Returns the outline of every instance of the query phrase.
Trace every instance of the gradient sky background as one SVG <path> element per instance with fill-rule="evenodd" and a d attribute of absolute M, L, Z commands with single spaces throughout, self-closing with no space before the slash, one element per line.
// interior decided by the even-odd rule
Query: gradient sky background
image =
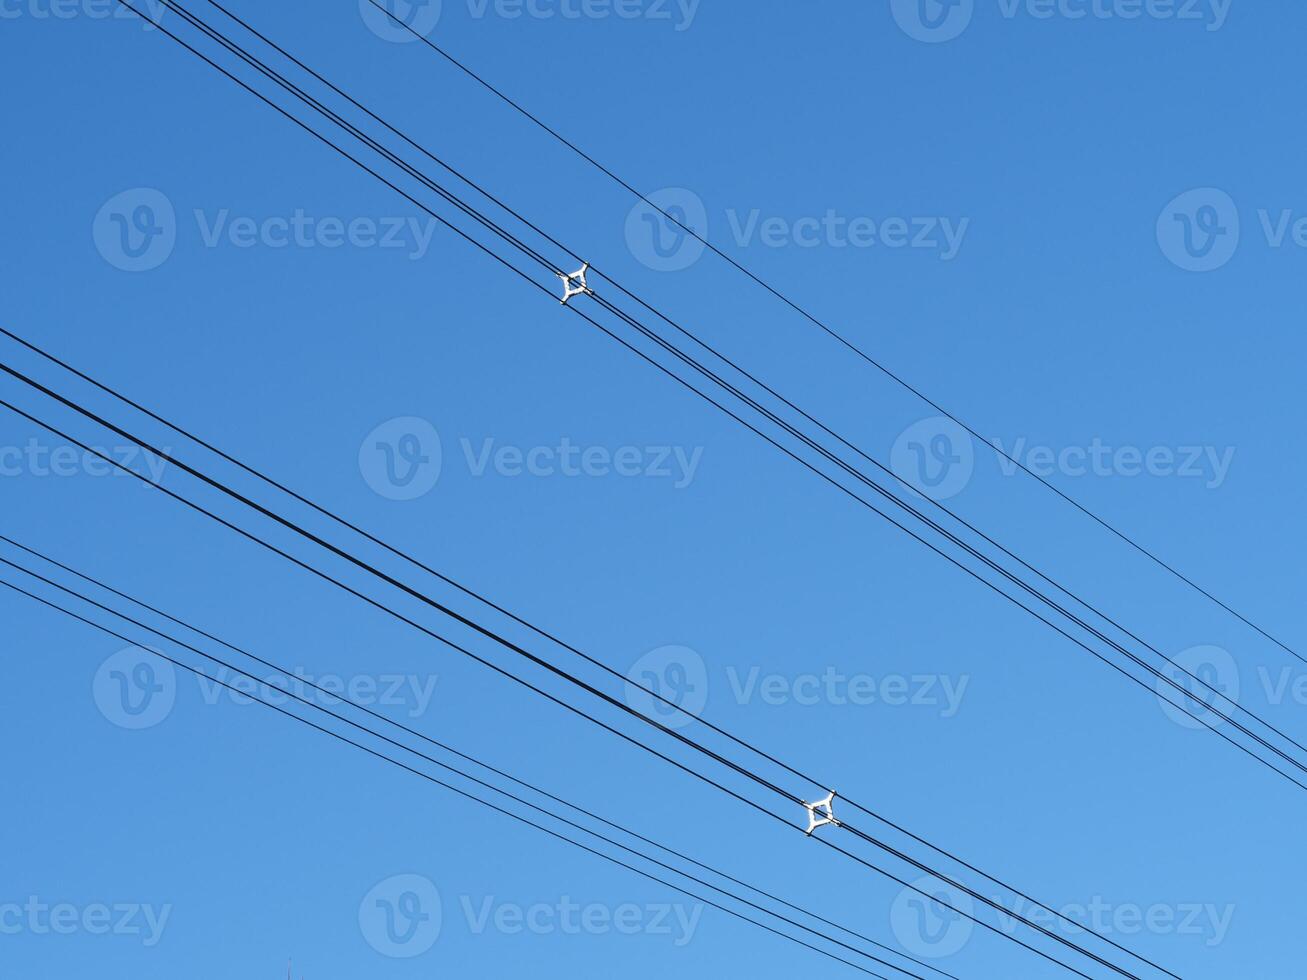
<path fill-rule="evenodd" d="M 617 667 L 675 685 L 683 670 L 708 716 L 1060 909 L 1105 904 L 1111 936 L 1189 978 L 1282 977 L 1300 969 L 1303 794 L 1212 734 L 1175 723 L 1154 697 L 1009 605 L 569 314 L 164 38 L 96 1 L 0 0 L 0 77 L 6 97 L 0 322 Z M 1297 649 L 1304 645 L 1301 408 L 1304 183 L 1299 5 L 978 2 L 947 9 L 910 3 L 633 3 L 617 8 L 542 0 L 519 18 L 511 5 L 446 0 L 432 37 L 637 185 L 703 216 L 709 237 L 1031 465 L 1069 449 L 1154 450 L 1152 474 L 1121 465 L 1049 478 Z M 0 716 L 7 741 L 0 972 L 12 977 L 281 978 L 289 958 L 307 980 L 454 976 L 791 976 L 829 962 L 515 824 L 180 673 L 140 731 L 125 727 L 113 671 L 139 676 L 127 645 L 5 593 Z M 1 418 L 3 532 L 287 667 L 410 692 L 377 709 L 720 867 L 974 980 L 1069 976 L 1007 941 L 916 910 L 895 884 L 839 859 L 131 480 L 48 466 L 54 438 L 6 412 Z M 885 462 L 942 446 L 934 413 L 720 261 L 653 231 L 629 196 L 419 44 L 389 41 L 354 1 L 232 4 L 255 24 L 554 234 Z M 985 450 L 957 442 L 947 504 L 1156 644 L 1298 738 L 1304 667 Z M 243 488 L 267 492 L 214 458 L 5 341 L 1 357 Z M 430 624 L 448 625 L 171 470 L 165 481 Z M 620 452 L 642 474 L 517 472 L 510 453 L 566 443 L 603 457 Z M 512 928 L 514 912 L 569 903 L 634 916 L 635 931 Z M 421 893 L 428 925 L 391 957 L 376 902 Z M 923 703 L 852 704 L 839 684 L 796 703 L 830 669 L 882 694 L 931 678 Z M 0 395 L 112 450 L 124 442 L 5 379 Z M 97 934 L 86 925 L 99 905 L 166 913 L 162 932 Z M 332 222 L 406 223 L 393 248 L 358 240 L 331 248 Z M 388 479 L 382 442 L 404 455 L 414 441 L 431 460 L 405 488 Z M 69 936 L 22 910 L 30 899 L 79 910 Z M 445 598 L 452 591 L 343 534 L 337 538 Z M 956 233 L 895 248 L 894 218 Z M 843 227 L 869 218 L 890 241 L 850 244 Z M 279 230 L 299 215 L 310 243 L 283 245 Z M 145 240 L 118 233 L 137 218 L 163 233 Z M 519 670 L 506 654 L 471 638 L 475 650 Z M 1196 472 L 1163 460 L 1202 451 Z"/>

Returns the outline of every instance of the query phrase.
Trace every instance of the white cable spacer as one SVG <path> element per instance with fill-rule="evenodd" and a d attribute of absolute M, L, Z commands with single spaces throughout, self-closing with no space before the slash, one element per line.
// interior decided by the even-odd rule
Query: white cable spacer
<path fill-rule="evenodd" d="M 587 286 L 587 274 L 590 267 L 587 261 L 578 271 L 569 275 L 560 273 L 555 274 L 563 281 L 565 290 L 561 302 L 565 306 L 572 297 L 580 295 L 594 295 L 592 290 Z"/>
<path fill-rule="evenodd" d="M 834 816 L 834 802 L 837 794 L 833 790 L 823 799 L 816 802 L 803 804 L 807 812 L 809 823 L 806 833 L 809 837 L 819 828 L 827 825 L 842 826 L 841 822 Z"/>

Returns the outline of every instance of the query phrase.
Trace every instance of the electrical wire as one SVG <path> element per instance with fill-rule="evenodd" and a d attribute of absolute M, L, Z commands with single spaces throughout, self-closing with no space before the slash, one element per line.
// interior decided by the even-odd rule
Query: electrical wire
<path fill-rule="evenodd" d="M 625 677 L 606 663 L 581 650 L 409 554 L 387 543 L 369 532 L 229 454 L 217 446 L 89 375 L 65 361 L 0 326 L 0 333 L 103 392 L 174 431 L 233 465 L 396 556 L 412 564 L 537 634 L 619 679 Z M 1026 901 L 1047 911 L 1069 926 L 1086 931 L 1121 951 L 1178 980 L 1178 976 L 1110 938 L 1064 915 L 1020 889 L 912 832 L 898 823 L 846 796 L 840 796 L 843 803 L 861 811 L 907 837 L 1009 891 Z M 719 727 L 706 718 L 686 713 L 681 706 L 652 689 L 631 681 L 659 701 L 814 786 L 826 786 L 830 784 L 793 767 L 753 744 Z M 0 539 L 21 548 L 17 542 L 0 535 Z"/>
<path fill-rule="evenodd" d="M 1088 631 L 1097 638 L 1110 645 L 1117 651 L 1148 672 L 1160 682 L 1167 685 L 1179 693 L 1182 698 L 1187 698 L 1194 701 L 1207 710 L 1217 715 L 1224 721 L 1228 722 L 1241 733 L 1255 741 L 1264 748 L 1272 752 L 1305 774 L 1307 774 L 1307 765 L 1293 758 L 1288 754 L 1259 735 L 1229 716 L 1209 702 L 1204 701 L 1182 685 L 1175 679 L 1158 670 L 1140 659 L 1121 645 L 1067 610 L 1040 592 L 982 553 L 918 511 L 903 500 L 873 481 L 864 474 L 857 470 L 803 433 L 800 432 L 784 420 L 751 398 L 746 394 L 670 344 L 626 313 L 596 295 L 596 298 L 599 302 L 629 325 L 636 329 L 649 339 L 659 345 L 682 361 L 747 403 L 753 408 L 831 461 L 855 478 L 894 503 L 945 537 L 958 547 L 960 547 L 1011 582 L 1063 615 L 1082 628 Z M 174 0 L 161 0 L 167 7 L 176 11 L 190 23 L 207 34 L 210 38 L 215 40 L 266 76 L 274 80 L 286 90 L 358 138 L 412 175 L 437 192 L 445 199 L 458 207 L 465 213 L 469 215 L 529 256 L 549 270 L 554 275 L 567 279 L 555 264 L 551 263 L 537 252 L 522 242 L 457 198 L 389 150 L 378 143 L 318 101 L 305 93 L 302 89 L 290 82 L 283 76 L 269 68 L 257 59 L 196 17 Z M 992 544 L 1000 549 L 1056 586 L 1075 600 L 1127 634 L 1137 639 L 1133 634 L 1123 628 L 1081 599 L 1060 586 L 1041 572 L 1026 563 L 986 536 L 971 525 L 956 516 L 936 502 L 936 506 L 938 506 L 974 532 L 979 534 Z M 1154 647 L 1148 646 L 1151 651 L 1206 688 L 1219 697 L 1224 697 L 1224 695 L 1203 679 L 1167 657 Z M 817 470 L 784 448 L 736 415 L 709 398 L 708 400 L 720 408 L 737 421 L 743 424 L 762 437 L 812 469 L 820 475 L 829 480 L 828 476 Z M 1274 726 L 1258 717 L 1249 710 L 1231 701 L 1236 709 L 1242 711 L 1267 728 L 1274 732 L 1283 739 L 1292 743 L 1302 751 L 1307 751 L 1307 749 Z M 1264 762 L 1261 758 L 1221 732 L 1218 728 L 1207 719 L 1186 711 L 1188 715 L 1204 726 L 1215 732 L 1227 741 L 1241 749 L 1254 758 Z M 891 519 L 883 512 L 855 494 L 850 494 L 854 498 L 880 515 L 889 519 L 903 530 L 908 530 Z M 658 367 L 702 397 L 707 397 L 700 391 L 687 383 L 661 366 L 651 361 Z M 703 346 L 702 342 L 687 331 L 663 315 L 665 320 Z M 993 588 L 993 584 L 966 567 L 958 565 L 974 577 Z M 996 587 L 995 591 L 1012 601 L 1021 608 L 1032 611 L 1022 603 L 1017 602 L 1009 595 Z M 1112 663 L 1083 643 L 1076 641 L 1084 648 L 1106 663 Z M 893 477 L 891 472 L 865 453 L 861 454 Z M 1121 671 L 1124 675 L 1147 689 L 1148 685 L 1135 678 L 1127 672 Z M 249 29 L 267 43 L 280 51 L 285 50 L 278 47 L 256 32 Z M 762 384 L 731 362 L 726 361 L 738 370 L 740 370 L 757 383 Z M 1268 766 L 1275 772 L 1285 775 L 1278 767 Z M 834 481 L 830 481 L 847 493 L 847 488 L 843 487 Z M 650 309 L 649 305 L 636 297 L 632 297 Z M 786 403 L 799 412 L 803 411 L 787 401 Z M 914 533 L 912 536 L 923 543 L 927 543 Z M 847 445 L 861 453 L 856 447 L 841 439 Z M 839 438 L 836 434 L 822 425 L 822 428 Z M 304 68 L 316 77 L 320 77 L 310 69 Z M 943 554 L 939 549 L 929 546 L 939 554 Z M 804 413 L 805 417 L 815 422 L 817 421 Z M 1041 615 L 1036 617 L 1048 623 Z M 292 58 L 298 64 L 304 67 L 302 63 Z M 535 228 L 535 226 L 526 221 L 530 227 Z M 1059 630 L 1063 635 L 1067 635 L 1065 631 Z M 713 353 L 717 354 L 711 348 L 707 348 Z M 234 17 L 239 23 L 245 23 Z M 369 113 L 376 119 L 375 114 Z M 508 209 L 516 216 L 520 216 Z M 718 358 L 723 356 L 717 353 Z M 613 335 L 605 330 L 611 336 Z"/>
<path fill-rule="evenodd" d="M 210 64 L 212 64 L 212 61 L 210 61 Z M 204 59 L 207 60 L 209 59 Z M 274 107 L 276 107 L 275 105 Z M 348 155 L 347 153 L 346 155 Z"/>
<path fill-rule="evenodd" d="M 310 66 L 216 0 L 208 0 L 209 4 L 252 35 L 442 168 L 576 261 L 583 261 L 578 252 L 559 241 L 522 214 L 343 90 Z M 1004 546 L 937 500 L 926 496 L 929 503 L 1079 604 L 1111 625 L 1214 695 L 1220 697 L 1306 754 L 1307 747 L 1276 727 L 1230 699 L 1209 682 L 1164 653 Z M 599 267 L 591 262 L 591 269 L 614 285 L 618 290 L 776 399 L 909 490 L 914 488 L 874 457 L 833 430 L 740 365 L 612 278 L 605 276 Z M 291 83 L 191 14 L 178 2 L 173 4 L 193 25 L 199 27 L 234 53 L 285 87 Z M 923 521 L 922 515 L 892 493 L 888 498 Z M 331 118 L 357 135 L 359 131 L 332 114 Z M 310 97 L 292 84 L 288 89 L 307 101 Z M 428 181 L 431 187 L 444 195 L 444 189 Z M 530 255 L 548 263 L 532 250 Z M 1106 642 L 1111 642 L 1100 633 L 1096 635 Z M 391 159 L 408 166 L 392 154 Z M 746 397 L 734 389 L 730 389 L 741 398 Z M 550 271 L 561 274 L 556 265 Z M 766 410 L 750 402 L 759 411 Z M 1077 620 L 1079 626 L 1091 628 Z M 315 108 L 322 104 L 313 100 Z"/>
<path fill-rule="evenodd" d="M 236 688 L 221 679 L 158 651 L 149 652 L 178 668 L 239 694 L 313 729 L 361 750 L 378 759 L 388 762 L 462 797 L 673 890 L 859 971 L 883 980 L 887 978 L 840 956 L 787 934 L 775 928 L 591 847 L 444 781 L 326 727 L 314 723 L 254 693 Z M 559 821 L 639 856 L 656 865 L 668 866 L 530 803 L 406 746 L 401 745 L 318 705 L 307 702 L 335 718 L 371 734 L 472 782 L 548 815 Z M 61 606 L 0 578 L 0 585 L 120 640 L 135 645 L 135 641 Z M 701 880 L 671 867 L 676 874 L 705 885 Z M 732 895 L 736 900 L 748 905 L 753 904 Z M 725 891 L 707 884 L 710 889 L 720 892 Z"/>
<path fill-rule="evenodd" d="M 1175 567 L 1075 499 L 1003 449 L 999 443 L 984 436 L 866 351 L 701 235 L 655 203 L 633 186 L 525 108 L 401 19 L 376 0 L 367 0 L 370 4 L 470 78 L 663 217 L 708 248 L 712 252 L 821 330 L 849 351 L 993 451 L 1131 547 L 1290 655 L 1307 665 L 1307 658 L 1182 573 Z"/>
<path fill-rule="evenodd" d="M 343 583 L 163 485 L 139 473 L 82 441 L 0 398 L 0 405 L 155 489 L 326 581 L 363 600 L 378 609 L 569 710 L 788 827 L 802 833 L 801 828 L 750 799 L 562 700 L 458 645 L 380 602 Z M 932 902 L 952 911 L 1086 980 L 1094 980 L 1090 976 L 1022 939 L 927 891 L 861 856 L 847 850 L 822 837 L 814 837 L 818 842 Z M 1136 976 L 1018 913 L 968 889 L 946 875 L 932 872 L 935 877 L 961 888 L 994 910 L 1043 934 L 1064 946 L 1111 969 L 1130 980 L 1141 980 Z M 867 835 L 866 839 L 894 856 L 900 853 Z M 664 727 L 641 715 L 636 716 L 659 727 Z M 695 748 L 706 751 L 696 743 L 688 742 Z"/>
<path fill-rule="evenodd" d="M 270 688 L 276 688 L 294 699 L 370 735 L 506 797 L 615 846 L 778 919 L 805 932 L 919 980 L 924 977 L 725 890 L 544 809 L 365 726 L 352 721 L 295 692 L 256 675 L 53 580 L 0 556 L 1 563 L 197 655 L 220 667 Z M 771 900 L 953 980 L 959 979 L 922 961 L 829 920 L 639 834 L 460 751 L 450 747 L 353 700 L 343 694 L 330 692 L 306 678 L 303 685 L 328 698 L 341 701 L 361 712 L 559 804 Z M 134 599 L 6 537 L 0 536 L 7 543 L 149 610 L 190 631 L 215 641 L 282 675 L 290 675 L 288 669 L 218 639 L 188 623 Z M 141 645 L 117 633 L 111 634 L 126 642 Z M 225 682 L 222 686 L 237 690 Z"/>

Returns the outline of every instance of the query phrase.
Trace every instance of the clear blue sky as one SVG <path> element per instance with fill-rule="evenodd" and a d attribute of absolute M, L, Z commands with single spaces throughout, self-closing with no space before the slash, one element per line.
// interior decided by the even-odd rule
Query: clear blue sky
<path fill-rule="evenodd" d="M 613 664 L 689 692 L 711 717 L 1063 910 L 1100 906 L 1111 936 L 1191 978 L 1284 977 L 1299 970 L 1302 793 L 1208 733 L 1176 724 L 1154 698 L 945 564 L 514 278 L 171 43 L 96 0 L 0 0 L 0 82 L 6 95 L 0 321 Z M 606 3 L 445 0 L 432 36 L 636 184 L 706 225 L 706 234 L 1067 490 L 1299 649 L 1307 643 L 1302 611 L 1301 286 L 1304 255 L 1300 46 L 1307 10 L 1236 2 L 888 3 Z M 144 716 L 123 715 L 117 683 L 143 679 L 125 645 L 6 594 L 0 716 L 9 749 L 0 888 L 0 972 L 17 977 L 281 978 L 289 958 L 308 980 L 455 975 L 782 977 L 824 962 L 178 674 Z M 942 968 L 970 980 L 1066 976 L 1001 939 L 921 917 L 893 884 L 852 867 L 140 486 L 55 455 L 52 439 L 7 413 L 1 420 L 3 530 L 286 666 L 340 679 L 426 732 L 891 943 L 921 944 Z M 1303 733 L 1302 667 L 980 447 L 950 444 L 927 410 L 716 259 L 653 237 L 629 197 L 420 45 L 387 41 L 351 1 L 265 5 L 233 0 L 232 7 L 629 286 L 699 331 L 879 458 L 926 472 L 956 509 L 1174 657 L 1183 656 L 1291 733 Z M 4 343 L 3 356 L 211 468 L 215 461 Z M 1 396 L 55 417 L 98 446 L 118 441 L 4 381 Z M 397 951 L 381 917 L 410 894 L 428 917 Z"/>

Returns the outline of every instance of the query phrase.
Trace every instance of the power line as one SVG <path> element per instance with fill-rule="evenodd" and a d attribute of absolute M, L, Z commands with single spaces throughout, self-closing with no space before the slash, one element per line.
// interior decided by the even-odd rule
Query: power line
<path fill-rule="evenodd" d="M 802 833 L 801 828 L 750 799 L 566 702 L 458 645 L 380 602 L 343 583 L 161 484 L 140 474 L 104 453 L 0 398 L 0 405 L 159 491 L 324 580 L 363 600 L 376 608 L 554 702 L 788 827 Z M 814 837 L 818 842 L 937 904 L 958 914 L 1086 980 L 1094 980 L 1088 975 L 1014 935 L 976 916 L 822 837 Z M 1095 961 L 1132 980 L 1140 980 L 1136 976 L 1026 917 L 968 888 L 947 875 L 931 872 L 938 879 L 959 888 L 996 911 L 1041 933 L 1070 949 Z M 902 854 L 868 835 L 859 835 L 894 856 Z M 699 751 L 712 755 L 711 751 L 675 733 L 668 731 Z M 158 456 L 158 451 L 127 434 L 123 435 Z M 662 730 L 666 727 L 637 713 L 638 718 Z M 742 774 L 758 781 L 756 774 L 741 770 Z M 783 790 L 774 790 L 792 800 Z"/>
<path fill-rule="evenodd" d="M 1307 767 L 1238 722 L 1198 698 L 1173 679 L 1144 662 L 1120 645 L 958 538 L 893 493 L 884 488 L 716 374 L 674 347 L 623 311 L 596 295 L 596 301 L 647 337 L 781 427 L 864 484 L 935 530 L 1019 587 L 1104 642 L 1180 694 L 1214 711 L 1244 734 L 1307 775 Z M 358 129 L 173 0 L 161 1 L 251 66 L 379 152 L 556 275 L 562 274 L 558 267 Z M 559 248 L 578 259 L 577 254 L 406 135 L 219 4 L 210 0 L 213 6 L 288 59 Z M 1162 659 L 1219 698 L 1226 697 L 1210 683 L 1166 655 L 933 499 L 933 505 Z M 893 472 L 674 321 L 611 279 L 617 288 L 735 370 L 893 478 L 903 483 Z M 1307 747 L 1227 697 L 1229 703 L 1304 753 Z"/>
<path fill-rule="evenodd" d="M 229 454 L 217 446 L 89 375 L 65 361 L 0 326 L 0 333 L 105 393 L 174 431 L 226 461 L 384 549 L 436 577 L 528 629 L 619 679 L 625 676 L 607 664 L 507 609 L 409 554 L 394 547 L 344 518 Z M 1085 930 L 1121 951 L 1137 958 L 1172 977 L 1176 975 L 1111 939 L 1067 917 L 1014 886 L 921 837 L 880 813 L 844 796 L 844 802 L 941 855 L 978 874 L 1028 902 L 1045 909 L 1070 926 Z M 691 719 L 815 786 L 825 786 L 830 784 L 801 771 L 701 716 L 686 715 Z M 652 689 L 631 681 L 662 703 L 685 714 L 681 706 Z M 0 539 L 21 548 L 17 542 L 0 535 Z"/>
<path fill-rule="evenodd" d="M 174 666 L 250 699 L 281 714 L 403 769 L 475 803 L 481 805 L 707 905 L 881 980 L 887 978 L 840 956 L 799 939 L 564 835 L 519 814 L 503 808 L 330 729 L 310 721 L 254 693 L 240 690 L 223 680 L 156 650 L 148 650 L 151 654 Z M 706 882 L 535 805 L 412 748 L 401 744 L 310 701 L 304 702 L 334 718 L 450 772 L 621 849 L 637 855 L 647 861 L 793 925 L 799 924 Z M 10 589 L 84 624 L 130 644 L 138 645 L 130 638 L 0 578 L 0 585 Z M 853 951 L 913 977 L 920 977 L 859 950 L 847 947 Z M 230 668 L 259 683 L 267 683 L 235 668 Z M 817 934 L 837 945 L 847 945 L 822 934 Z M 200 651 L 195 651 L 209 659 L 221 662 Z"/>
<path fill-rule="evenodd" d="M 467 183 L 501 207 L 526 224 L 539 234 L 540 234 L 556 246 L 574 256 L 576 253 L 572 252 L 537 226 L 533 224 L 527 219 L 471 180 L 465 175 L 456 170 L 444 161 L 440 159 L 433 154 L 426 148 L 418 144 L 401 131 L 391 125 L 375 113 L 368 109 L 339 88 L 270 39 L 258 31 L 246 22 L 213 0 L 210 0 L 211 4 L 227 16 L 236 22 L 303 69 L 351 103 L 366 113 L 372 118 L 403 139 L 415 148 L 463 181 Z M 611 668 L 599 661 L 597 661 L 561 640 L 541 630 L 504 609 L 485 597 L 469 591 L 465 587 L 425 564 L 399 551 L 392 546 L 378 539 L 374 536 L 332 513 L 323 509 L 316 504 L 290 490 L 283 485 L 271 480 L 262 474 L 255 471 L 229 456 L 210 444 L 199 438 L 179 429 L 178 431 L 214 452 L 220 455 L 225 459 L 256 475 L 268 482 L 275 487 L 287 493 L 318 511 L 325 514 L 340 523 L 365 537 L 369 540 L 417 565 L 419 567 L 443 580 L 470 595 L 476 596 L 479 600 L 486 603 L 498 611 L 512 618 L 517 622 L 528 627 L 541 635 L 561 645 L 580 656 L 608 671 L 612 672 Z M 1026 895 L 1019 890 L 984 872 L 953 854 L 936 846 L 930 842 L 918 837 L 892 821 L 885 818 L 880 814 L 861 805 L 851 800 L 846 799 L 846 803 L 857 808 L 898 831 L 905 834 L 920 843 L 951 859 L 956 861 L 971 870 L 986 877 L 1005 888 L 1010 890 L 1028 900 L 1034 902 L 1035 900 Z M 723 358 L 727 363 L 741 371 L 752 380 L 761 385 L 772 394 L 776 395 L 786 402 L 791 407 L 798 411 L 811 421 L 820 426 L 827 432 L 839 439 L 852 449 L 858 452 L 870 461 L 880 466 L 878 462 L 860 450 L 843 439 L 816 420 L 809 416 L 796 406 L 786 400 L 757 379 L 727 359 Z M 803 778 L 811 780 L 812 778 L 801 773 L 777 759 L 737 738 L 730 733 L 718 728 L 710 722 L 705 719 L 698 719 L 701 723 L 740 744 L 745 746 L 758 753 L 772 762 Z M 41 355 L 51 359 L 62 366 L 99 387 L 104 388 L 102 385 L 61 361 L 56 358 L 51 358 L 49 354 L 45 352 L 33 347 L 21 338 L 14 335 L 8 331 L 2 331 L 13 339 L 31 348 Z M 701 343 L 694 335 L 690 334 L 678 325 L 626 289 L 622 287 L 620 283 L 614 282 L 615 286 L 624 293 L 662 318 L 695 341 Z M 1080 600 L 1038 570 L 1029 565 L 1016 556 L 1004 549 L 991 539 L 985 538 L 1003 550 L 1010 556 L 1024 565 L 1069 595 L 1074 599 Z M 129 399 L 123 399 L 129 404 L 138 409 L 167 424 L 171 424 L 155 415 Z M 653 697 L 657 698 L 667 704 L 679 709 L 679 706 L 653 691 L 648 691 Z M 1216 694 L 1220 694 L 1200 677 L 1196 677 L 1190 673 L 1191 677 L 1199 683 L 1213 691 Z M 1273 731 L 1290 741 L 1294 741 L 1273 727 L 1268 725 Z M 123 397 L 110 389 L 104 389 L 120 399 Z M 722 358 L 722 355 L 708 347 L 708 351 Z M 1165 659 L 1170 660 L 1154 648 L 1149 647 L 1156 653 L 1157 653 Z M 963 520 L 962 523 L 974 531 L 977 530 Z M 1127 631 L 1124 631 L 1138 641 L 1139 638 L 1134 636 Z M 235 51 L 235 49 L 228 45 L 229 49 Z M 1130 952 L 1122 947 L 1117 946 L 1125 951 Z M 339 122 L 339 117 L 333 117 Z M 886 469 L 882 465 L 880 469 Z M 1181 665 L 1175 664 L 1178 668 Z M 947 508 L 942 508 L 947 512 Z M 983 532 L 978 532 L 983 536 Z M 1181 666 L 1180 670 L 1185 670 Z M 211 36 L 214 36 L 210 31 Z M 1145 641 L 1140 640 L 1141 643 Z"/>
<path fill-rule="evenodd" d="M 775 414 L 742 391 L 672 345 L 629 315 L 596 295 L 597 301 L 643 335 L 759 412 L 870 488 L 891 501 L 1016 585 L 1110 646 L 1156 678 L 1176 691 L 1183 698 L 1193 700 L 1232 725 L 1239 731 L 1302 772 L 1307 774 L 1307 765 L 1303 764 L 1209 703 L 1202 700 L 1175 680 L 1140 659 L 1124 647 L 1064 608 L 961 539 L 924 515 L 896 495 L 881 486 Z M 380 144 L 243 49 L 172 0 L 161 0 L 169 9 L 174 9 L 190 23 L 279 85 L 418 179 L 445 199 L 555 274 L 561 276 L 561 271 L 537 252 L 466 204 L 385 147 Z M 1021 559 L 937 502 L 936 506 L 993 545 L 1058 588 L 1069 596 L 1149 649 L 1218 697 L 1225 697 L 1216 688 L 1139 638 L 1032 566 Z M 705 344 L 682 327 L 622 288 L 619 283 L 614 284 L 680 331 L 743 374 L 848 446 L 858 452 L 888 474 L 897 477 L 873 458 L 836 434 L 748 373 Z M 646 360 L 720 409 L 733 418 L 843 491 L 849 493 L 847 489 L 770 438 L 738 416 L 639 351 L 634 351 Z M 907 529 L 861 497 L 851 493 L 852 497 L 952 562 L 1017 605 L 1051 626 L 1049 622 L 972 570 L 961 564 Z M 499 202 L 469 180 L 428 152 L 424 151 L 436 161 L 561 248 L 566 249 L 516 212 Z M 1235 707 L 1302 751 L 1307 749 L 1277 728 L 1231 700 Z M 1264 760 L 1221 732 L 1206 719 L 1185 711 L 1190 716 L 1260 762 Z M 284 50 L 232 15 L 227 14 L 284 55 Z M 1108 664 L 1117 667 L 1085 644 L 1077 640 L 1078 644 Z M 290 55 L 286 56 L 317 78 L 322 77 Z M 374 114 L 364 108 L 373 118 L 377 119 L 393 131 L 400 132 Z M 1147 685 L 1122 670 L 1123 675 L 1148 689 Z M 1278 767 L 1271 766 L 1272 770 L 1285 775 Z M 611 338 L 615 335 L 601 327 Z M 1070 636 L 1065 631 L 1058 629 L 1065 636 Z M 357 105 L 350 97 L 343 96 Z M 584 317 L 593 324 L 592 318 Z M 340 92 L 335 86 L 331 86 L 335 91 Z M 411 139 L 407 141 L 417 146 Z"/>
<path fill-rule="evenodd" d="M 611 180 L 693 238 L 862 360 L 1009 462 L 1128 545 L 1296 659 L 1307 664 L 1307 658 L 1182 573 L 1175 567 L 1059 488 L 945 408 L 848 338 L 812 313 L 654 202 L 637 189 L 545 122 L 401 19 L 376 0 L 367 0 L 389 18 L 455 67 Z"/>
<path fill-rule="evenodd" d="M 254 675 L 218 657 L 1 556 L 0 562 L 37 580 L 202 657 L 223 668 L 269 688 L 275 687 L 298 701 L 442 768 L 582 831 L 752 907 L 820 938 L 919 980 L 926 978 L 733 894 L 537 806 L 365 726 L 360 725 L 285 687 Z M 546 798 L 740 886 L 873 945 L 954 980 L 958 978 L 851 929 L 842 926 L 655 841 L 440 742 L 359 703 L 341 693 L 330 692 L 306 678 L 303 683 L 317 693 L 342 702 L 386 724 Z M 5 542 L 148 610 L 188 630 L 220 644 L 279 674 L 290 675 L 286 668 L 218 639 L 210 634 L 59 563 L 40 552 L 0 535 Z M 138 646 L 132 640 L 115 633 L 121 639 Z"/>
<path fill-rule="evenodd" d="M 210 61 L 210 64 L 212 64 L 212 61 Z M 310 132 L 312 132 L 311 130 L 310 128 Z M 207 60 L 209 59 L 204 59 Z M 276 107 L 275 105 L 274 107 Z M 348 155 L 347 153 L 346 155 Z M 298 120 L 297 121 L 298 123 Z"/>
<path fill-rule="evenodd" d="M 587 317 L 587 319 L 588 319 L 588 318 Z"/>

